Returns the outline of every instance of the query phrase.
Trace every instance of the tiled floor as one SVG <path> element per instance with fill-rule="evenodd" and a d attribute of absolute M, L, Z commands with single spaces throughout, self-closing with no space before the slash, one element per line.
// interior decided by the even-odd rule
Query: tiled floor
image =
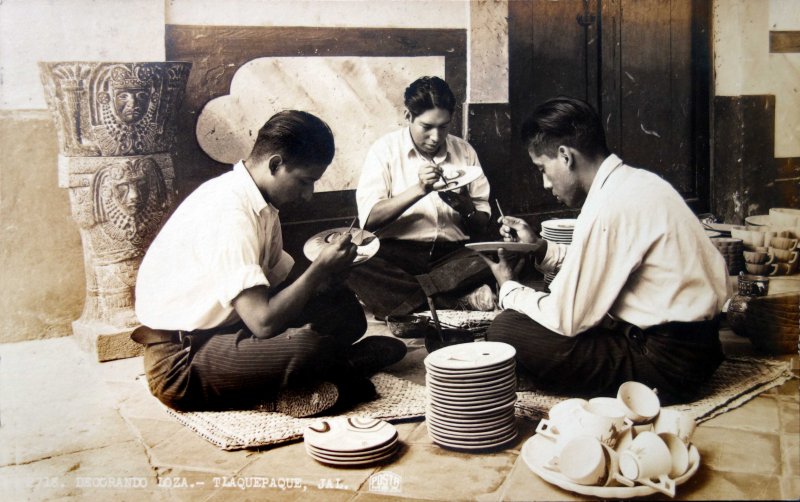
<path fill-rule="evenodd" d="M 521 447 L 534 431 L 535 423 L 519 419 L 520 438 L 507 450 L 488 454 L 462 454 L 441 449 L 429 440 L 423 420 L 398 425 L 403 449 L 392 463 L 375 468 L 335 469 L 318 464 L 305 454 L 301 441 L 263 451 L 223 452 L 171 419 L 141 383 L 142 361 L 138 358 L 99 364 L 80 351 L 71 338 L 0 345 L 0 500 L 185 500 L 189 501 L 262 500 L 378 501 L 405 498 L 420 500 L 571 500 L 586 499 L 545 483 L 528 469 L 518 454 Z M 700 425 L 693 440 L 703 458 L 698 473 L 678 489 L 678 499 L 800 499 L 800 392 L 795 378 L 738 408 Z M 411 341 L 407 358 L 391 369 L 393 373 L 423 384 L 421 362 L 427 353 L 418 341 Z M 749 342 L 726 331 L 723 338 L 727 354 L 750 354 Z M 373 322 L 370 334 L 382 333 L 385 327 Z M 393 485 L 376 486 L 377 481 L 394 481 Z M 793 355 L 793 366 L 797 374 L 798 357 Z"/>

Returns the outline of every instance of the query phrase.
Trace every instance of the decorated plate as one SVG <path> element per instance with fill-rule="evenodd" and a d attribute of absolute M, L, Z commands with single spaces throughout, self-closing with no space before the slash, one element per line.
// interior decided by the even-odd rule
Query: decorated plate
<path fill-rule="evenodd" d="M 353 262 L 354 265 L 362 263 L 372 257 L 378 252 L 380 245 L 379 239 L 372 233 L 366 230 L 356 228 L 352 228 L 348 231 L 352 236 L 352 242 L 357 245 L 357 255 Z M 328 245 L 343 234 L 349 230 L 345 227 L 324 230 L 307 240 L 303 248 L 304 255 L 312 262 L 318 257 L 323 247 Z"/>
<path fill-rule="evenodd" d="M 477 166 L 443 166 L 442 178 L 433 185 L 433 189 L 437 191 L 448 191 L 458 189 L 471 183 L 481 176 L 482 172 L 481 168 Z"/>

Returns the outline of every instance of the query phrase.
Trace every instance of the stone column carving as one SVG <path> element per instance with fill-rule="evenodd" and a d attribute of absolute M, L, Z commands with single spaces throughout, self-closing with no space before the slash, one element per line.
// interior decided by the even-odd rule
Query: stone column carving
<path fill-rule="evenodd" d="M 104 62 L 39 63 L 47 101 L 55 120 L 59 146 L 58 174 L 60 186 L 69 190 L 72 216 L 79 226 L 83 247 L 87 290 L 84 309 L 80 318 L 73 322 L 73 332 L 82 347 L 96 353 L 100 361 L 136 356 L 141 353 L 141 347 L 130 340 L 129 335 L 139 324 L 134 312 L 134 289 L 137 272 L 143 256 L 173 204 L 174 171 L 170 151 L 174 145 L 176 116 L 186 86 L 191 64 L 182 62 L 113 63 Z"/>

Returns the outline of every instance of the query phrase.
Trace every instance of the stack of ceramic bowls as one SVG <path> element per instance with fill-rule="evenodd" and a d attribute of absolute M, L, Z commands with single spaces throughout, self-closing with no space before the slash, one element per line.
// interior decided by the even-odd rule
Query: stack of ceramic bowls
<path fill-rule="evenodd" d="M 313 458 L 319 462 L 330 465 L 344 467 L 353 467 L 364 466 L 383 462 L 393 457 L 399 451 L 398 433 L 394 426 L 385 421 L 358 417 L 337 417 L 329 420 L 322 421 L 307 427 L 304 433 L 304 440 L 307 453 Z"/>
<path fill-rule="evenodd" d="M 425 359 L 427 392 L 426 417 L 429 436 L 436 444 L 448 448 L 471 451 L 497 448 L 506 444 L 516 438 L 517 434 L 514 412 L 516 397 L 515 350 L 511 345 L 497 342 L 479 342 L 445 347 L 429 354 Z"/>
<path fill-rule="evenodd" d="M 543 221 L 541 225 L 542 226 L 541 237 L 550 242 L 567 245 L 571 244 L 573 234 L 576 221 L 576 219 L 556 219 Z M 556 275 L 557 271 L 544 273 L 545 283 L 549 285 Z"/>
<path fill-rule="evenodd" d="M 723 237 L 716 237 L 711 240 L 723 256 L 725 260 L 729 275 L 737 275 L 744 267 L 744 258 L 743 254 L 744 248 L 743 241 L 737 238 Z"/>

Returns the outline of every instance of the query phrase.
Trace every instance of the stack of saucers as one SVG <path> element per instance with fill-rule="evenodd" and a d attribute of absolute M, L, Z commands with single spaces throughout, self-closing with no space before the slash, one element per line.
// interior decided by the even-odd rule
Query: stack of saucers
<path fill-rule="evenodd" d="M 516 438 L 517 434 L 514 413 L 516 398 L 515 350 L 511 345 L 497 342 L 477 342 L 448 346 L 431 353 L 425 358 L 427 391 L 426 416 L 428 432 L 432 440 L 441 446 L 458 450 L 477 450 L 492 449 L 502 446 Z"/>
<path fill-rule="evenodd" d="M 576 219 L 556 219 L 554 220 L 548 220 L 541 222 L 542 230 L 541 234 L 542 238 L 550 242 L 568 245 L 571 243 L 576 221 Z M 553 272 L 547 272 L 544 274 L 545 282 L 548 286 L 552 281 L 558 271 Z"/>
<path fill-rule="evenodd" d="M 364 466 L 386 461 L 395 455 L 399 449 L 398 434 L 396 428 L 387 422 L 381 420 L 355 417 L 338 417 L 322 421 L 307 427 L 304 433 L 304 440 L 307 453 L 318 462 L 334 466 L 349 467 Z"/>

